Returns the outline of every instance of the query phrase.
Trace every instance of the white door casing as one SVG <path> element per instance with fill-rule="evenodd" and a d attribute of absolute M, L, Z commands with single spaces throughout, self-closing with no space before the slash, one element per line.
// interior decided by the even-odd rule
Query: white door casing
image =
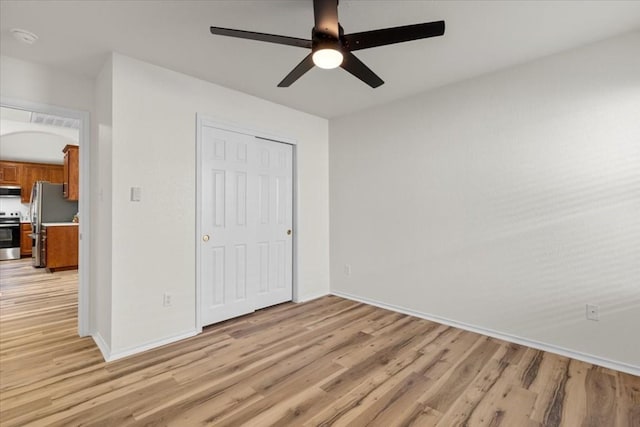
<path fill-rule="evenodd" d="M 222 129 L 204 124 L 200 127 L 200 186 L 199 199 L 200 213 L 199 236 L 200 254 L 198 263 L 200 290 L 200 327 L 242 315 L 267 306 L 290 300 L 292 296 L 292 234 L 287 232 L 292 229 L 292 147 L 287 144 L 261 139 L 249 134 Z"/>

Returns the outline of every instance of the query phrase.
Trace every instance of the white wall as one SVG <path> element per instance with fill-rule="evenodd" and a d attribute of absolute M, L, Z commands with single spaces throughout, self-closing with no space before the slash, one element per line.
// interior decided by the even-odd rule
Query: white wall
<path fill-rule="evenodd" d="M 0 137 L 0 157 L 5 160 L 40 163 L 56 164 L 63 165 L 64 157 L 63 150 L 65 146 L 69 144 L 78 145 L 77 139 L 76 141 L 52 134 L 35 132 L 21 132 Z"/>
<path fill-rule="evenodd" d="M 93 80 L 85 77 L 74 75 L 42 65 L 2 55 L 0 59 L 0 85 L 1 95 L 5 97 L 85 111 L 92 111 L 94 102 L 93 85 Z"/>
<path fill-rule="evenodd" d="M 195 331 L 195 251 L 196 113 L 242 127 L 247 127 L 297 140 L 298 182 L 298 276 L 301 300 L 329 293 L 328 188 L 328 121 L 181 74 L 114 53 L 113 68 L 112 211 L 112 309 L 111 352 L 117 356 L 134 350 L 145 344 L 153 345 Z M 129 202 L 129 196 L 132 185 L 142 187 L 142 202 Z M 163 292 L 172 293 L 172 307 L 162 307 Z M 100 156 L 100 169 L 110 165 Z"/>
<path fill-rule="evenodd" d="M 476 327 L 578 353 L 640 373 L 640 348 L 637 329 L 640 324 L 640 54 L 640 33 L 635 33 L 425 93 L 388 105 L 330 121 L 331 290 Z M 602 318 L 597 322 L 585 320 L 585 303 L 599 304 Z M 344 264 L 352 265 L 352 276 L 345 275 Z"/>
<path fill-rule="evenodd" d="M 10 213 L 21 212 L 21 220 L 25 220 L 28 215 L 28 205 L 21 203 L 21 199 L 19 197 L 15 198 L 0 198 L 0 212 Z"/>
<path fill-rule="evenodd" d="M 58 164 L 63 164 L 64 160 L 64 156 L 63 149 L 67 144 L 78 145 L 79 137 L 77 129 L 59 129 L 64 132 L 52 131 L 50 126 L 34 126 L 28 123 L 11 123 L 3 120 L 0 124 L 1 128 L 0 135 L 0 158 L 4 160 L 8 160 L 39 163 Z"/>
<path fill-rule="evenodd" d="M 55 136 L 69 140 L 76 145 L 79 143 L 79 133 L 78 129 L 37 123 L 24 122 L 1 118 L 0 121 L 0 136 L 7 136 L 12 134 L 27 133 L 40 133 L 49 136 Z M 2 108 L 2 110 L 10 110 L 7 108 Z"/>

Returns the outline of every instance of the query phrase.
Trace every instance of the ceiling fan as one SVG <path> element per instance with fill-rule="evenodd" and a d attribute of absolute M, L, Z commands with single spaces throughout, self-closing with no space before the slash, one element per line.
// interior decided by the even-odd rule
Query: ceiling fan
<path fill-rule="evenodd" d="M 344 35 L 344 31 L 338 20 L 338 0 L 313 0 L 315 25 L 312 30 L 311 40 L 285 36 L 216 27 L 209 27 L 212 34 L 255 40 L 311 49 L 310 53 L 277 85 L 281 87 L 288 87 L 308 71 L 315 65 L 321 68 L 331 69 L 339 66 L 373 88 L 379 87 L 385 82 L 354 55 L 352 51 L 443 35 L 445 28 L 445 21 L 440 21 L 395 27 L 349 34 Z"/>

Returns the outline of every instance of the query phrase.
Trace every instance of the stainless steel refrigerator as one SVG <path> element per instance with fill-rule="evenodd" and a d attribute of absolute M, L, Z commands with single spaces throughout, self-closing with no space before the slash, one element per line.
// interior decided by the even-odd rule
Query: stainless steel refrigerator
<path fill-rule="evenodd" d="M 63 184 L 54 184 L 42 181 L 38 181 L 33 185 L 30 204 L 30 214 L 32 226 L 32 234 L 33 242 L 32 255 L 33 265 L 36 267 L 45 267 L 42 257 L 42 247 L 43 243 L 41 239 L 42 224 L 54 222 L 71 222 L 74 216 L 78 211 L 78 202 L 66 200 L 63 196 Z"/>

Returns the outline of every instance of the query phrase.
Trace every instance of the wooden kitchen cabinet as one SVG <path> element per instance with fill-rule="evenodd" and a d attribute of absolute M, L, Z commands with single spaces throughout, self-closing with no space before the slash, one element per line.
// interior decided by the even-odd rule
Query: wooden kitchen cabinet
<path fill-rule="evenodd" d="M 53 183 L 62 184 L 64 183 L 64 166 L 62 165 L 49 165 L 49 179 L 48 177 L 49 182 Z"/>
<path fill-rule="evenodd" d="M 75 145 L 66 145 L 63 150 L 64 156 L 64 170 L 63 193 L 64 197 L 70 200 L 79 200 L 79 147 Z"/>
<path fill-rule="evenodd" d="M 21 194 L 21 201 L 24 203 L 29 203 L 33 184 L 37 181 L 49 181 L 49 165 L 34 163 L 22 163 Z"/>
<path fill-rule="evenodd" d="M 22 165 L 21 163 L 13 162 L 0 161 L 0 185 L 15 186 L 21 186 L 21 169 Z"/>
<path fill-rule="evenodd" d="M 52 270 L 65 268 L 66 269 L 78 268 L 78 248 L 79 244 L 78 237 L 78 225 L 56 225 L 54 226 L 44 226 L 42 230 L 43 248 L 42 256 L 47 269 Z"/>
<path fill-rule="evenodd" d="M 30 223 L 21 223 L 20 226 L 21 235 L 20 236 L 20 253 L 21 257 L 30 257 L 32 254 L 32 243 L 33 245 L 32 238 L 29 236 L 32 232 L 32 228 Z"/>
<path fill-rule="evenodd" d="M 53 183 L 63 184 L 64 180 L 64 166 L 62 165 L 25 162 L 14 162 L 0 161 L 0 185 L 21 186 L 21 203 L 29 203 L 33 184 L 37 181 L 47 181 Z"/>

